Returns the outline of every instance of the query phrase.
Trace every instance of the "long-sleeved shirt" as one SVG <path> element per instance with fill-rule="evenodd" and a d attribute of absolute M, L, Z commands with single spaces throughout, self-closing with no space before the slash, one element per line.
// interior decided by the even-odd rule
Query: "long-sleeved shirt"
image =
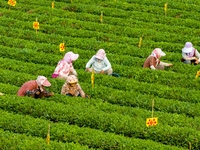
<path fill-rule="evenodd" d="M 31 91 L 34 90 L 38 89 L 38 85 L 36 81 L 37 80 L 31 80 L 26 82 L 25 82 L 18 91 L 17 94 L 19 96 L 25 96 L 27 90 Z"/>
<path fill-rule="evenodd" d="M 109 69 L 110 67 L 111 69 L 111 65 L 108 59 L 107 58 L 106 56 L 103 60 L 99 60 L 95 58 L 95 54 L 88 62 L 86 65 L 86 68 L 88 68 L 92 65 L 93 68 L 94 66 L 94 70 L 97 72 L 100 72 L 102 69 L 104 71 Z"/>
<path fill-rule="evenodd" d="M 81 97 L 85 97 L 85 94 L 81 87 L 78 83 L 74 86 L 71 86 L 67 83 L 66 83 L 62 86 L 61 93 L 61 94 L 66 95 L 66 94 L 70 94 L 77 97 L 80 93 Z"/>
<path fill-rule="evenodd" d="M 195 51 L 193 56 L 190 56 L 183 52 L 182 53 L 182 57 L 186 60 L 190 60 L 191 57 L 197 57 L 199 62 L 200 62 L 200 53 L 195 49 L 194 48 Z"/>
<path fill-rule="evenodd" d="M 145 61 L 143 65 L 143 68 L 151 68 L 149 67 L 154 66 L 156 69 L 156 66 L 160 64 L 160 60 L 159 59 L 155 60 L 157 59 L 153 56 L 151 54 Z"/>
<path fill-rule="evenodd" d="M 54 74 L 59 74 L 57 75 L 61 76 L 65 75 L 63 76 L 69 75 L 70 71 L 71 72 L 75 75 L 77 75 L 77 74 L 74 68 L 73 69 L 73 65 L 67 62 L 68 61 L 60 60 L 57 66 L 54 71 Z"/>

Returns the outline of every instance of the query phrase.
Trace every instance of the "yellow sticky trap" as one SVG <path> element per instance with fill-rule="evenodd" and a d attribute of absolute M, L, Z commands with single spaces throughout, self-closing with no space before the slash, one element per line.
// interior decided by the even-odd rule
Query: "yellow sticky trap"
<path fill-rule="evenodd" d="M 48 133 L 46 139 L 47 144 L 51 143 L 50 142 L 50 135 Z"/>
<path fill-rule="evenodd" d="M 92 86 L 93 89 L 94 85 L 94 68 L 92 67 L 91 82 Z"/>
<path fill-rule="evenodd" d="M 148 127 L 152 126 L 156 126 L 158 122 L 158 118 L 147 118 L 146 121 L 146 126 Z"/>
<path fill-rule="evenodd" d="M 16 4 L 16 0 L 8 0 L 8 4 L 11 6 L 15 6 Z"/>
<path fill-rule="evenodd" d="M 37 33 L 38 28 L 39 30 L 39 22 L 37 21 L 37 17 L 35 22 L 33 22 L 33 27 L 36 31 L 36 35 Z"/>
<path fill-rule="evenodd" d="M 197 72 L 195 78 L 197 79 L 200 75 L 200 70 L 198 71 Z"/>
<path fill-rule="evenodd" d="M 55 5 L 53 1 L 52 3 L 52 7 L 53 9 Z"/>
<path fill-rule="evenodd" d="M 100 20 L 101 24 L 103 21 L 103 12 L 101 11 Z"/>
<path fill-rule="evenodd" d="M 164 6 L 164 10 L 167 11 L 167 7 L 168 3 L 165 3 Z"/>
<path fill-rule="evenodd" d="M 39 29 L 39 22 L 33 22 L 33 28 L 37 30 Z"/>
<path fill-rule="evenodd" d="M 139 42 L 138 47 L 140 48 L 142 44 L 142 38 L 141 36 Z"/>
<path fill-rule="evenodd" d="M 165 3 L 164 5 L 165 17 L 166 15 L 168 3 Z"/>
<path fill-rule="evenodd" d="M 59 47 L 60 51 L 61 52 L 65 51 L 65 44 L 64 43 L 60 43 Z"/>
<path fill-rule="evenodd" d="M 50 123 L 48 126 L 48 133 L 46 139 L 47 144 L 51 143 L 50 142 Z"/>

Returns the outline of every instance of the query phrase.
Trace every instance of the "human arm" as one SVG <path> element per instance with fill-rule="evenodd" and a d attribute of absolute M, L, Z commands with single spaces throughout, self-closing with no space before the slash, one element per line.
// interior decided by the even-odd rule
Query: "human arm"
<path fill-rule="evenodd" d="M 90 69 L 90 67 L 94 61 L 94 56 L 87 62 L 86 67 L 86 71 L 89 67 Z"/>
<path fill-rule="evenodd" d="M 156 70 L 156 69 L 153 64 L 152 66 L 151 64 L 150 69 L 155 70 Z"/>
<path fill-rule="evenodd" d="M 67 83 L 66 83 L 62 86 L 61 93 L 62 95 L 66 95 L 68 93 L 69 89 Z"/>
<path fill-rule="evenodd" d="M 172 64 L 171 63 L 167 63 L 160 61 L 160 65 L 167 66 L 172 66 Z"/>
<path fill-rule="evenodd" d="M 77 72 L 76 71 L 73 67 L 73 65 L 70 69 L 70 71 L 73 75 L 77 76 Z"/>
<path fill-rule="evenodd" d="M 199 64 L 200 62 L 200 54 L 196 49 L 195 54 L 196 58 L 197 58 L 196 60 Z"/>
<path fill-rule="evenodd" d="M 104 61 L 105 67 L 103 68 L 102 69 L 103 72 L 109 69 L 110 67 L 111 69 L 111 65 L 108 59 L 107 58 L 106 56 L 103 61 Z"/>
<path fill-rule="evenodd" d="M 85 98 L 85 94 L 80 85 L 78 83 L 78 90 L 81 96 L 81 97 Z"/>
<path fill-rule="evenodd" d="M 58 75 L 59 75 L 60 72 L 64 66 L 64 61 L 60 60 L 57 65 L 55 69 L 53 74 Z"/>
<path fill-rule="evenodd" d="M 197 60 L 197 58 L 195 57 L 189 57 L 186 55 L 187 54 L 182 52 L 182 57 L 186 60 Z"/>
<path fill-rule="evenodd" d="M 50 92 L 43 88 L 42 92 L 40 89 L 37 89 L 33 91 L 33 96 L 32 97 L 36 98 L 49 97 L 53 96 L 55 94 L 52 92 Z"/>
<path fill-rule="evenodd" d="M 149 58 L 150 68 L 150 69 L 155 70 L 157 69 L 155 67 L 157 66 L 155 65 L 156 63 L 159 64 L 160 62 L 159 58 L 158 60 L 157 58 L 157 62 L 155 57 L 149 57 L 148 60 Z"/>

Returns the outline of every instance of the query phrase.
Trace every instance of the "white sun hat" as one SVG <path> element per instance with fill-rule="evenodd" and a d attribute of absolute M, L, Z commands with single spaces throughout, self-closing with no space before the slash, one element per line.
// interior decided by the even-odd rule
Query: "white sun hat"
<path fill-rule="evenodd" d="M 184 48 L 183 47 L 182 52 L 187 53 L 188 53 L 192 52 L 193 48 L 193 46 L 191 42 L 186 42 Z"/>

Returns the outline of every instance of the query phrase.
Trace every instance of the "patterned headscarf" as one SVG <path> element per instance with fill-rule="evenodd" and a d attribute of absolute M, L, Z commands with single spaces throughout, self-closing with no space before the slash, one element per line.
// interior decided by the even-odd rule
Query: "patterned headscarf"
<path fill-rule="evenodd" d="M 166 54 L 159 48 L 155 48 L 152 52 L 152 54 L 151 55 L 155 57 L 157 59 L 159 59 L 159 56 L 165 56 Z"/>
<path fill-rule="evenodd" d="M 69 63 L 71 63 L 76 60 L 79 56 L 78 54 L 74 54 L 73 52 L 67 52 L 64 57 L 63 59 Z"/>
<path fill-rule="evenodd" d="M 97 59 L 103 60 L 104 59 L 106 55 L 104 49 L 99 49 L 95 56 Z"/>

